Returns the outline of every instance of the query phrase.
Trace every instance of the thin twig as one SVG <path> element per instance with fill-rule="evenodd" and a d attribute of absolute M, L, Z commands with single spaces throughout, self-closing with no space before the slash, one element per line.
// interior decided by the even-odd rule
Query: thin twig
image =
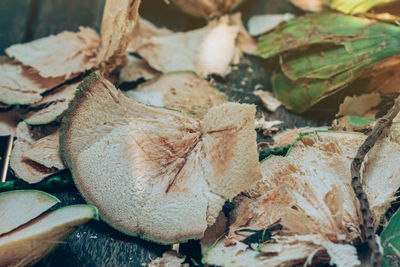
<path fill-rule="evenodd" d="M 12 148 L 13 142 L 13 136 L 9 136 L 8 143 L 7 142 L 7 147 L 4 158 L 2 169 L 1 178 L 0 182 L 4 183 L 5 181 L 6 183 L 6 177 L 8 169 L 10 156 Z"/>
<path fill-rule="evenodd" d="M 399 103 L 400 105 L 400 98 L 397 98 L 391 110 L 383 117 L 378 121 L 372 130 L 371 134 L 368 136 L 362 145 L 358 150 L 356 155 L 351 165 L 352 185 L 354 191 L 359 201 L 360 207 L 366 239 L 371 252 L 371 262 L 374 267 L 378 267 L 382 266 L 382 255 L 376 239 L 374 226 L 373 225 L 373 219 L 368 200 L 363 188 L 360 177 L 361 177 L 360 172 L 361 167 L 366 155 L 374 145 L 385 129 L 390 126 L 394 118 L 396 117 L 400 110 Z"/>

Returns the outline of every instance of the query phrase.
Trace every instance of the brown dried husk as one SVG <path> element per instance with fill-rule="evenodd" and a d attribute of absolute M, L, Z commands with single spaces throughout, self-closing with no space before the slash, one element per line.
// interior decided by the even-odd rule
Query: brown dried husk
<path fill-rule="evenodd" d="M 10 166 L 16 176 L 21 179 L 29 183 L 36 183 L 48 176 L 56 173 L 66 168 L 61 158 L 59 146 L 59 130 L 53 126 L 47 126 L 43 128 L 33 128 L 24 122 L 18 124 L 16 132 L 16 137 L 10 159 Z"/>
<path fill-rule="evenodd" d="M 96 56 L 99 46 L 100 39 L 98 35 L 93 29 L 86 27 L 80 27 L 78 32 L 73 32 L 65 31 L 55 35 L 51 35 L 28 43 L 12 45 L 4 51 L 8 54 L 7 55 L 17 60 L 26 66 L 31 67 L 37 71 L 40 76 L 45 78 L 54 77 L 64 77 L 64 79 L 72 78 L 78 74 L 97 66 Z"/>
<path fill-rule="evenodd" d="M 206 257 L 208 263 L 226 266 L 242 266 L 244 258 L 254 262 L 254 266 L 289 266 L 297 263 L 312 262 L 330 262 L 339 266 L 355 266 L 359 264 L 355 248 L 350 245 L 359 243 L 363 239 L 361 232 L 362 219 L 358 211 L 358 203 L 351 185 L 350 163 L 366 137 L 362 134 L 338 132 L 318 132 L 303 136 L 291 150 L 287 157 L 274 156 L 266 160 L 261 164 L 263 179 L 242 196 L 236 199 L 236 204 L 228 237 L 210 250 Z M 363 178 L 365 189 L 372 211 L 375 228 L 379 225 L 382 216 L 390 205 L 396 191 L 400 186 L 400 168 L 398 161 L 400 154 L 400 125 L 394 123 L 387 136 L 379 140 L 369 153 L 363 167 Z M 262 245 L 259 249 L 260 253 L 251 249 L 241 242 L 246 236 L 239 229 L 248 228 L 258 230 L 266 229 L 279 222 L 284 228 L 274 234 L 271 241 Z"/>

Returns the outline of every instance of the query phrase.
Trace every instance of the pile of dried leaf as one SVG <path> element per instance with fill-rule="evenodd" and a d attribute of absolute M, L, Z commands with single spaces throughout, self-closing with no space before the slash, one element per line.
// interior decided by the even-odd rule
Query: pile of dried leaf
<path fill-rule="evenodd" d="M 336 0 L 291 1 L 303 10 L 313 12 L 296 17 L 291 14 L 257 15 L 248 20 L 248 32 L 243 25 L 240 13 L 228 14 L 242 2 L 230 0 L 171 1 L 187 13 L 207 19 L 207 26 L 185 32 L 177 32 L 157 27 L 139 15 L 140 0 L 106 0 L 100 34 L 83 26 L 78 32 L 64 32 L 28 43 L 12 45 L 0 60 L 0 136 L 15 136 L 10 162 L 14 175 L 35 187 L 47 180 L 43 179 L 68 168 L 76 186 L 87 201 L 97 207 L 103 220 L 126 234 L 165 244 L 174 244 L 200 238 L 203 264 L 223 266 L 288 266 L 330 263 L 339 266 L 360 266 L 361 262 L 357 246 L 368 242 L 374 266 L 400 263 L 400 232 L 396 229 L 400 216 L 396 213 L 381 234 L 381 226 L 386 223 L 385 215 L 400 187 L 400 127 L 398 117 L 398 78 L 400 39 L 396 1 Z M 256 106 L 233 103 L 210 82 L 210 76 L 226 77 L 245 54 L 266 59 L 273 72 L 271 79 L 274 93 L 258 89 L 254 93 L 268 111 L 275 112 L 281 105 L 297 113 L 304 113 L 325 98 L 333 99 L 336 94 L 346 95 L 330 128 L 297 128 L 279 132 L 281 121 L 266 121 L 264 117 L 255 119 Z M 182 266 L 194 264 L 196 260 L 175 250 L 152 262 L 149 266 Z M 257 143 L 255 128 L 273 143 Z M 114 87 L 126 83 L 138 85 L 123 92 Z M 387 110 L 388 103 L 395 106 L 383 119 L 378 120 Z M 24 258 L 24 265 L 36 261 L 36 257 L 31 259 Z M 0 188 L 18 189 L 14 183 Z M 61 183 L 58 175 L 53 183 Z"/>

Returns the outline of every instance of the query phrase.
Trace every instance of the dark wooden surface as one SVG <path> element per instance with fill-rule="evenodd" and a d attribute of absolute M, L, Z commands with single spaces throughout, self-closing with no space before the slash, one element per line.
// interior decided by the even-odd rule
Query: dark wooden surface
<path fill-rule="evenodd" d="M 31 40 L 60 32 L 64 30 L 77 30 L 80 25 L 92 27 L 99 30 L 104 0 L 0 0 L 0 53 L 4 54 L 4 49 L 12 44 Z M 92 221 L 77 230 L 49 256 L 35 266 L 143 266 L 169 248 L 121 234 L 103 223 Z M 267 119 L 278 119 L 284 121 L 283 128 L 307 126 L 327 125 L 331 120 L 335 110 L 331 100 L 327 101 L 316 107 L 305 115 L 295 115 L 281 107 L 274 113 L 267 113 L 261 106 L 259 101 L 252 93 L 255 87 L 260 85 L 266 90 L 270 90 L 270 66 L 262 60 L 252 57 L 247 57 L 242 60 L 241 65 L 225 78 L 214 77 L 218 87 L 236 101 L 259 104 L 259 113 L 263 112 Z M 175 8 L 166 4 L 161 0 L 144 0 L 140 11 L 142 16 L 149 19 L 159 25 L 163 25 L 175 30 L 186 30 L 204 25 L 205 21 L 185 15 Z M 252 14 L 278 13 L 288 12 L 299 13 L 288 1 L 278 0 L 249 0 L 240 8 L 246 21 Z M 85 203 L 75 189 L 51 192 L 63 201 L 61 205 L 80 203 Z M 191 242 L 189 249 L 196 247 L 196 242 Z"/>

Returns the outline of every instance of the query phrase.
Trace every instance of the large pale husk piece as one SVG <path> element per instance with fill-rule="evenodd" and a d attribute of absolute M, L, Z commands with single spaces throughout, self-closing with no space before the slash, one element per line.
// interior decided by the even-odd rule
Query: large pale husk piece
<path fill-rule="evenodd" d="M 230 199 L 250 186 L 260 178 L 254 126 L 255 106 L 227 103 L 211 108 L 201 120 L 172 110 L 143 105 L 127 98 L 108 81 L 96 75 L 92 75 L 82 84 L 75 100 L 63 122 L 61 137 L 61 144 L 64 158 L 72 171 L 75 183 L 87 200 L 97 206 L 103 219 L 114 227 L 128 234 L 139 236 L 162 243 L 171 243 L 201 237 L 208 226 L 213 224 L 226 199 Z"/>
<path fill-rule="evenodd" d="M 137 53 L 147 61 L 151 67 L 162 72 L 187 71 L 192 71 L 202 76 L 213 74 L 225 75 L 230 72 L 230 65 L 238 63 L 243 52 L 253 54 L 257 51 L 257 44 L 251 36 L 247 33 L 242 24 L 240 14 L 229 16 L 225 16 L 210 22 L 206 27 L 186 32 L 180 32 L 168 34 L 166 32 L 155 31 L 147 32 L 139 25 L 138 30 L 135 31 L 129 46 L 129 50 Z"/>
<path fill-rule="evenodd" d="M 100 40 L 98 34 L 92 29 L 85 27 L 80 27 L 80 31 L 76 33 L 66 31 L 59 34 L 46 37 L 27 43 L 13 45 L 6 49 L 7 55 L 17 60 L 23 64 L 37 70 L 39 75 L 44 78 L 55 77 L 63 77 L 67 79 L 75 75 L 97 66 L 96 55 L 99 45 Z"/>
<path fill-rule="evenodd" d="M 220 16 L 227 12 L 231 11 L 239 5 L 244 0 L 172 0 L 172 2 L 181 8 L 185 12 L 191 15 L 200 17 L 209 18 Z"/>
<path fill-rule="evenodd" d="M 52 78 L 43 78 L 34 70 L 28 67 L 26 67 L 6 57 L 0 57 L 0 102 L 11 105 L 16 104 L 31 104 L 39 101 L 43 98 L 41 94 L 49 90 L 65 81 L 64 77 Z"/>
<path fill-rule="evenodd" d="M 362 220 L 358 210 L 358 202 L 351 185 L 350 163 L 367 136 L 361 134 L 338 132 L 318 132 L 302 136 L 286 157 L 274 156 L 264 161 L 261 165 L 263 179 L 244 195 L 236 199 L 237 206 L 235 208 L 229 234 L 225 240 L 219 242 L 204 256 L 207 263 L 225 266 L 245 266 L 252 262 L 251 266 L 290 266 L 297 263 L 326 262 L 340 266 L 356 266 L 360 264 L 355 249 L 352 245 L 362 241 L 361 230 Z M 372 210 L 375 228 L 379 225 L 382 216 L 390 205 L 396 191 L 400 185 L 400 169 L 398 159 L 400 155 L 400 126 L 394 123 L 387 137 L 381 138 L 368 154 L 363 169 L 363 179 L 367 196 Z M 260 246 L 258 250 L 253 250 L 241 242 L 249 235 L 237 230 L 244 229 L 262 230 L 266 229 L 279 222 L 283 228 L 275 233 L 270 241 Z"/>

